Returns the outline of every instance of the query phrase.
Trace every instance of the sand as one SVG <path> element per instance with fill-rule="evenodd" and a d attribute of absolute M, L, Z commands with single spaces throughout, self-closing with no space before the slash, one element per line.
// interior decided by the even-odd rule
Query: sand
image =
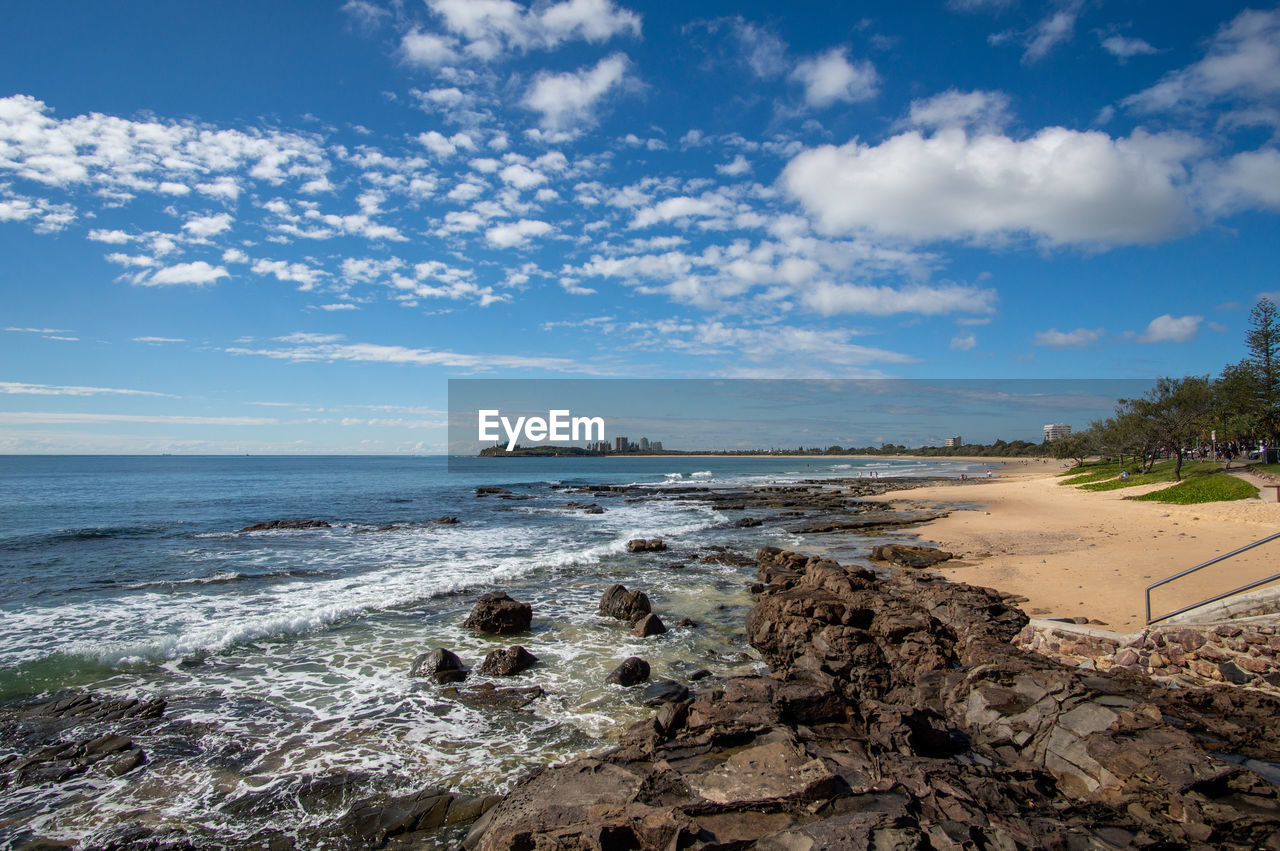
<path fill-rule="evenodd" d="M 1253 500 L 1185 506 L 1127 501 L 1123 498 L 1169 486 L 1149 485 L 1095 493 L 1060 484 L 1061 462 L 1022 464 L 1016 461 L 1003 466 L 996 478 L 887 494 L 878 499 L 904 505 L 934 508 L 961 505 L 948 516 L 920 527 L 919 536 L 959 556 L 936 570 L 952 579 L 1025 596 L 1024 611 L 1040 617 L 1088 617 L 1126 634 L 1145 626 L 1144 588 L 1153 582 L 1280 531 L 1280 504 Z M 1280 542 L 1276 541 L 1153 591 L 1152 606 L 1154 616 L 1280 571 Z"/>

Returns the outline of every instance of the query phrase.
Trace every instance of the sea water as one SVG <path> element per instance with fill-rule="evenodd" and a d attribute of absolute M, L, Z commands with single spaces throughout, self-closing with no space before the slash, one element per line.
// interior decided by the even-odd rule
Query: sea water
<path fill-rule="evenodd" d="M 921 475 L 970 469 L 956 462 L 785 458 L 511 458 L 375 457 L 8 457 L 0 459 L 0 699 L 14 701 L 73 687 L 129 697 L 166 697 L 165 720 L 138 737 L 148 765 L 116 780 L 89 774 L 68 782 L 6 790 L 0 806 L 0 833 L 19 824 L 39 835 L 75 839 L 118 821 L 173 824 L 226 839 L 247 836 L 267 824 L 287 830 L 325 821 L 340 813 L 295 794 L 308 780 L 342 778 L 354 796 L 415 791 L 431 785 L 476 795 L 505 791 L 528 769 L 608 745 L 625 724 L 645 714 L 633 690 L 603 684 L 606 673 L 630 654 L 650 659 L 656 677 L 681 678 L 699 667 L 720 674 L 762 667 L 742 632 L 754 568 L 698 561 L 702 547 L 727 545 L 748 554 L 764 543 L 796 548 L 804 542 L 775 525 L 732 530 L 730 517 L 694 501 L 566 494 L 554 486 L 633 483 L 721 487 L 864 475 Z M 450 648 L 475 667 L 489 650 L 520 643 L 540 659 L 538 666 L 495 685 L 539 685 L 546 694 L 522 710 L 482 708 L 451 697 L 435 684 L 407 676 L 414 656 L 435 647 Z M 478 595 L 500 589 L 533 606 L 533 632 L 509 640 L 474 635 L 460 626 Z M 670 632 L 641 640 L 595 612 L 601 592 L 615 581 L 646 591 Z M 243 527 L 271 520 L 323 520 L 329 528 L 242 532 Z M 672 546 L 669 553 L 628 555 L 626 541 L 661 536 Z M 602 505 L 603 515 L 566 507 L 568 500 Z M 508 495 L 477 496 L 477 487 L 504 487 Z"/>

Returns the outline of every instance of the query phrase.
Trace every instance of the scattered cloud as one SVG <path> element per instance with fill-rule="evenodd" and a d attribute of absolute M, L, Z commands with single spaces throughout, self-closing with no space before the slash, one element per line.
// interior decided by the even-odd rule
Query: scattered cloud
<path fill-rule="evenodd" d="M 221 278 L 230 276 L 224 266 L 213 266 L 203 260 L 185 263 L 180 263 L 160 269 L 152 274 L 135 279 L 134 283 L 144 286 L 158 286 L 191 284 L 196 286 L 216 283 Z"/>
<path fill-rule="evenodd" d="M 132 337 L 132 341 L 153 344 L 157 344 L 180 343 L 187 341 L 183 338 L 179 338 L 155 336 Z"/>
<path fill-rule="evenodd" d="M 1136 336 L 1137 342 L 1148 343 L 1185 343 L 1196 338 L 1203 317 L 1198 315 L 1175 317 L 1169 314 L 1164 314 L 1152 320 L 1144 332 Z"/>
<path fill-rule="evenodd" d="M 1026 47 L 1022 60 L 1028 64 L 1037 62 L 1045 58 L 1057 45 L 1070 41 L 1074 35 L 1075 25 L 1083 6 L 1083 0 L 1071 0 L 1065 3 L 1060 3 L 1058 8 L 1035 25 L 1026 36 Z"/>
<path fill-rule="evenodd" d="M 975 348 L 977 344 L 977 337 L 972 333 L 959 334 L 952 337 L 949 344 L 949 349 L 959 351 L 969 351 Z"/>
<path fill-rule="evenodd" d="M 948 128 L 964 128 L 985 131 L 1000 131 L 1011 121 L 1009 96 L 1002 92 L 978 90 L 963 92 L 953 88 L 928 98 L 912 100 L 907 117 L 901 122 L 901 126 L 933 130 Z"/>
<path fill-rule="evenodd" d="M 811 107 L 820 108 L 830 106 L 838 102 L 853 103 L 869 100 L 875 97 L 879 90 L 880 77 L 870 60 L 853 63 L 849 61 L 847 48 L 837 47 L 811 58 L 800 61 L 792 73 L 792 79 L 803 85 L 805 102 Z"/>
<path fill-rule="evenodd" d="M 1096 329 L 1078 328 L 1073 331 L 1063 332 L 1053 329 L 1036 333 L 1034 339 L 1035 345 L 1053 348 L 1085 348 L 1098 342 L 1105 332 L 1102 328 Z"/>
<path fill-rule="evenodd" d="M 158 415 L 117 414 L 101 413 L 28 412 L 0 412 L 0 425 L 16 425 L 109 424 L 134 423 L 176 425 L 251 426 L 273 425 L 279 422 L 273 418 L 212 416 Z"/>
<path fill-rule="evenodd" d="M 1100 37 L 1100 44 L 1105 51 L 1123 61 L 1135 56 L 1156 54 L 1158 52 L 1154 47 L 1144 40 L 1139 38 L 1132 38 L 1116 35 Z"/>

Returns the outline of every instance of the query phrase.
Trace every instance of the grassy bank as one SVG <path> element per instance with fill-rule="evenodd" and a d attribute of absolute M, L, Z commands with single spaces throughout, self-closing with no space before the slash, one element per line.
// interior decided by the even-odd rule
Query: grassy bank
<path fill-rule="evenodd" d="M 1249 483 L 1227 473 L 1219 472 L 1188 479 L 1173 486 L 1138 496 L 1126 497 L 1136 501 L 1148 501 L 1171 504 L 1191 504 L 1249 499 L 1258 497 L 1258 489 Z"/>

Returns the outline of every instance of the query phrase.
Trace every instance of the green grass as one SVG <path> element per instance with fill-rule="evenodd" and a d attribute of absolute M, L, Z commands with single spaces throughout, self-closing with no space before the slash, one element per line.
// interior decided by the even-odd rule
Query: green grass
<path fill-rule="evenodd" d="M 1280 464 L 1254 464 L 1252 468 L 1276 475 L 1280 475 Z"/>
<path fill-rule="evenodd" d="M 1149 501 L 1173 504 L 1192 504 L 1255 498 L 1258 494 L 1258 488 L 1227 473 L 1218 472 L 1187 479 L 1176 485 L 1143 495 L 1125 498 L 1137 501 Z"/>
<path fill-rule="evenodd" d="M 1060 477 L 1072 477 L 1083 474 L 1102 471 L 1108 469 L 1112 470 L 1114 475 L 1118 473 L 1117 464 L 1115 460 L 1106 460 L 1102 461 L 1087 461 L 1056 474 Z"/>
<path fill-rule="evenodd" d="M 1079 474 L 1063 480 L 1060 485 L 1079 485 L 1101 481 L 1114 478 L 1121 472 L 1116 465 L 1113 464 L 1108 467 L 1096 469 L 1092 471 Z"/>
<path fill-rule="evenodd" d="M 1132 474 L 1126 479 L 1115 478 L 1083 484 L 1080 489 L 1091 491 L 1107 491 L 1141 485 L 1165 482 L 1173 482 L 1174 459 L 1157 462 L 1149 473 L 1141 474 Z M 1186 480 L 1208 475 L 1220 471 L 1222 465 L 1213 461 L 1187 461 L 1182 465 L 1182 478 Z"/>

